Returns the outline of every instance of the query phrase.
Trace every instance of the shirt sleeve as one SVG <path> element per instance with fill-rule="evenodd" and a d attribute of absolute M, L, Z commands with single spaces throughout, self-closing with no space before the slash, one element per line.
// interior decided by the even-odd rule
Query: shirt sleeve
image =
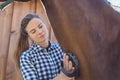
<path fill-rule="evenodd" d="M 30 59 L 25 56 L 21 56 L 23 57 L 20 57 L 20 69 L 22 73 L 23 79 L 26 80 L 39 80 L 38 77 L 37 72 L 35 68 Z"/>
<path fill-rule="evenodd" d="M 58 51 L 60 60 L 63 61 L 63 54 L 64 54 L 60 45 L 58 43 Z"/>

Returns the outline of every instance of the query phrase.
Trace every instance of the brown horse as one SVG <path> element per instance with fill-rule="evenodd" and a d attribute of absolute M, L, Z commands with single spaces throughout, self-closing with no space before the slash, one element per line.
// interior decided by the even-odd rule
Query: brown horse
<path fill-rule="evenodd" d="M 120 15 L 115 11 L 108 5 L 102 0 L 42 0 L 46 9 L 48 16 L 52 26 L 57 39 L 60 44 L 65 52 L 68 51 L 72 52 L 78 57 L 80 65 L 80 75 L 82 75 L 78 78 L 75 79 L 78 80 L 120 80 L 120 48 L 119 50 L 120 44 Z"/>

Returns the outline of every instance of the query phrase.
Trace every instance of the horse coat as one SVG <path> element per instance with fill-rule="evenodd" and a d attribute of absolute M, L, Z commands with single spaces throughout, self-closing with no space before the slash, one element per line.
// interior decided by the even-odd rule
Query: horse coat
<path fill-rule="evenodd" d="M 119 77 L 120 71 L 120 24 L 120 14 L 115 11 L 108 5 L 103 1 L 105 0 L 42 0 L 43 2 L 54 32 L 56 37 L 62 48 L 66 53 L 68 51 L 73 53 L 79 59 L 80 69 L 80 77 L 76 78 L 76 80 L 120 80 L 120 75 Z"/>

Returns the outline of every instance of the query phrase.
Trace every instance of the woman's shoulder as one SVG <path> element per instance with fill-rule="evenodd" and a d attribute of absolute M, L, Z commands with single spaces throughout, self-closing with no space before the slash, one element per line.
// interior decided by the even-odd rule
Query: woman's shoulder
<path fill-rule="evenodd" d="M 59 43 L 53 43 L 51 46 L 53 50 L 60 52 L 63 52 L 61 47 Z"/>
<path fill-rule="evenodd" d="M 31 47 L 30 46 L 27 50 L 23 51 L 20 57 L 21 58 L 29 58 L 33 55 L 33 51 Z"/>
<path fill-rule="evenodd" d="M 31 45 L 26 51 L 22 52 L 21 57 L 26 58 L 31 58 L 35 57 L 36 54 L 34 53 L 38 53 L 36 52 L 42 49 L 38 46 L 38 45 L 34 43 L 34 44 Z"/>
<path fill-rule="evenodd" d="M 57 48 L 56 47 L 60 48 L 60 44 L 58 43 L 51 43 L 51 47 Z"/>
<path fill-rule="evenodd" d="M 29 58 L 29 57 L 31 53 L 30 49 L 27 50 L 23 52 L 22 53 L 20 57 L 21 58 Z"/>

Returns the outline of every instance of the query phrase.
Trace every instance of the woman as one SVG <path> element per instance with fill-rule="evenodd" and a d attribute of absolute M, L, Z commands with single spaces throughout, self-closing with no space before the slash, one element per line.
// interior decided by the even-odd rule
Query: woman
<path fill-rule="evenodd" d="M 73 71 L 74 67 L 72 66 L 72 62 L 68 60 L 68 57 L 65 53 L 63 56 L 63 53 L 59 45 L 60 44 L 53 44 L 49 41 L 48 36 L 48 31 L 46 26 L 38 15 L 34 14 L 27 14 L 23 19 L 21 23 L 20 34 L 20 36 L 16 51 L 15 52 L 15 56 L 16 65 L 18 69 L 22 74 L 23 79 L 26 80 L 68 80 L 73 79 L 66 76 L 61 70 L 62 66 L 61 63 L 63 60 L 63 67 L 66 71 L 70 72 Z M 33 42 L 31 46 L 29 46 L 28 38 L 30 38 Z"/>

